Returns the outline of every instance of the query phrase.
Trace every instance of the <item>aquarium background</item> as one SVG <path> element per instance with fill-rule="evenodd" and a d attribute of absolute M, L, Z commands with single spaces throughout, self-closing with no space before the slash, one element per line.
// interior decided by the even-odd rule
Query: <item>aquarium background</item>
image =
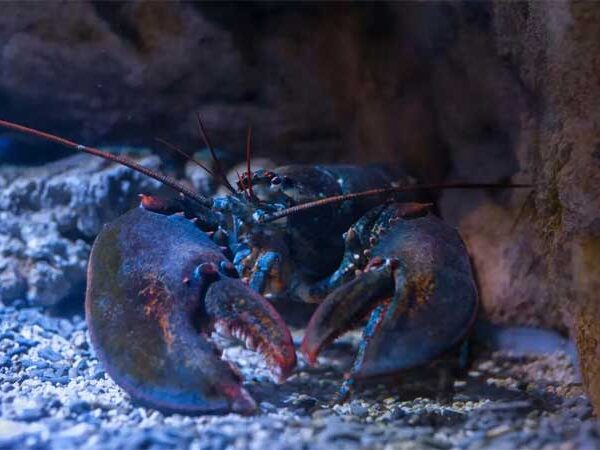
<path fill-rule="evenodd" d="M 0 448 L 265 448 L 557 448 L 561 445 L 596 447 L 599 442 L 590 404 L 600 405 L 600 379 L 598 367 L 600 257 L 600 110 L 600 4 L 575 2 L 283 3 L 5 1 L 0 4 L 0 117 L 136 158 L 210 195 L 220 191 L 217 182 L 155 142 L 159 136 L 210 162 L 194 121 L 199 112 L 227 170 L 244 161 L 247 128 L 252 125 L 254 167 L 271 167 L 291 163 L 385 163 L 408 170 L 422 182 L 457 181 L 531 183 L 533 190 L 443 192 L 435 195 L 442 217 L 460 230 L 474 264 L 483 312 L 494 325 L 539 327 L 552 332 L 560 349 L 576 343 L 579 364 L 564 356 L 483 355 L 466 378 L 464 396 L 449 404 L 398 389 L 378 388 L 342 407 L 326 407 L 343 367 L 332 354 L 331 363 L 315 373 L 302 365 L 300 375 L 285 386 L 274 386 L 249 369 L 253 392 L 263 402 L 257 418 L 197 419 L 167 417 L 134 405 L 103 373 L 86 341 L 82 310 L 88 252 L 101 227 L 137 204 L 137 194 L 168 191 L 142 175 L 15 132 L 0 130 L 0 298 L 3 305 L 0 341 Z M 255 366 L 252 356 L 233 346 L 234 357 Z"/>

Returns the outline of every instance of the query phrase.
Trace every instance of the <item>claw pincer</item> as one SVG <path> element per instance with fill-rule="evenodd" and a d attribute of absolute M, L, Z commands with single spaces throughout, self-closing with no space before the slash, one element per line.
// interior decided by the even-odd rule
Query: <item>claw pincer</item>
<path fill-rule="evenodd" d="M 86 315 L 93 345 L 108 373 L 134 400 L 162 411 L 190 414 L 224 413 L 229 412 L 250 413 L 256 409 L 254 401 L 242 386 L 240 377 L 230 364 L 220 359 L 220 353 L 210 339 L 210 334 L 214 329 L 232 334 L 262 354 L 278 379 L 283 379 L 291 373 L 296 363 L 294 347 L 289 331 L 275 310 L 268 302 L 237 279 L 237 273 L 218 247 L 190 221 L 182 217 L 157 214 L 139 208 L 131 211 L 105 227 L 96 240 L 90 258 L 86 299 Z"/>
<path fill-rule="evenodd" d="M 346 254 L 338 271 L 314 289 L 317 294 L 328 294 L 312 317 L 302 344 L 302 351 L 309 362 L 314 363 L 320 351 L 340 335 L 367 318 L 358 352 L 349 380 L 388 375 L 430 362 L 459 343 L 469 330 L 477 311 L 478 297 L 466 248 L 456 230 L 417 204 L 393 204 L 376 208 L 352 226 L 346 236 Z"/>

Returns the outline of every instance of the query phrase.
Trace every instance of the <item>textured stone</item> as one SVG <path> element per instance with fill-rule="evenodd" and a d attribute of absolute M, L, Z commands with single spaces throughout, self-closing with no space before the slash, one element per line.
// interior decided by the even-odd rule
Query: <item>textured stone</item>
<path fill-rule="evenodd" d="M 523 2 L 518 5 L 494 2 L 491 29 L 495 51 L 509 66 L 520 87 L 521 94 L 509 96 L 520 106 L 513 114 L 518 124 L 514 128 L 514 157 L 522 169 L 516 178 L 534 183 L 534 192 L 528 200 L 523 194 L 513 196 L 511 201 L 502 198 L 475 208 L 470 200 L 458 222 L 474 256 L 481 286 L 484 305 L 507 321 L 535 322 L 558 329 L 572 331 L 579 349 L 583 376 L 597 411 L 600 407 L 600 367 L 597 344 L 600 340 L 600 310 L 597 299 L 600 286 L 600 221 L 597 216 L 600 209 L 600 165 L 597 154 L 600 131 L 600 105 L 596 100 L 600 95 L 600 49 L 597 42 L 600 4 L 574 2 L 552 3 Z M 523 204 L 523 214 L 514 226 Z"/>
<path fill-rule="evenodd" d="M 34 304 L 51 305 L 75 296 L 82 303 L 88 255 L 94 238 L 103 224 L 113 219 L 135 205 L 138 192 L 155 192 L 161 187 L 158 183 L 124 167 L 108 163 L 93 157 L 77 155 L 51 164 L 17 172 L 11 169 L 3 169 L 0 173 L 0 183 L 3 187 L 0 193 L 0 291 L 0 299 L 6 303 L 23 297 Z M 155 157 L 148 157 L 140 161 L 146 166 L 157 168 L 160 161 Z"/>

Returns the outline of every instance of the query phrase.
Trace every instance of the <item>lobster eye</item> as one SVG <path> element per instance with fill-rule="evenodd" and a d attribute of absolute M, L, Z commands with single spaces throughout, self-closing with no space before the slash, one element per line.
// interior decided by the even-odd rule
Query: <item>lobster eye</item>
<path fill-rule="evenodd" d="M 239 278 L 239 276 L 238 272 L 233 264 L 229 261 L 221 261 L 220 266 L 221 270 L 228 276 L 234 278 Z"/>
<path fill-rule="evenodd" d="M 281 189 L 282 185 L 282 180 L 280 177 L 276 176 L 271 179 L 271 183 L 270 188 L 275 191 L 277 191 Z"/>

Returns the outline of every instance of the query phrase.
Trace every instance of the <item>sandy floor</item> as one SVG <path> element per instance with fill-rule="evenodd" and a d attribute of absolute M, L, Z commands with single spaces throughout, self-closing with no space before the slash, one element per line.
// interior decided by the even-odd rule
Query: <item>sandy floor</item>
<path fill-rule="evenodd" d="M 468 371 L 454 383 L 455 393 L 452 398 L 438 399 L 435 377 L 413 372 L 392 385 L 374 385 L 357 391 L 351 401 L 343 405 L 329 406 L 341 380 L 343 369 L 350 361 L 357 335 L 346 337 L 325 354 L 318 369 L 308 368 L 301 362 L 298 371 L 283 385 L 273 385 L 257 355 L 230 343 L 224 354 L 237 363 L 247 380 L 247 387 L 260 405 L 260 413 L 252 417 L 237 416 L 203 417 L 164 416 L 158 412 L 132 405 L 128 398 L 105 374 L 88 345 L 85 324 L 80 317 L 54 318 L 37 309 L 5 307 L 0 309 L 0 448 L 43 448 L 58 449 L 115 448 L 130 449 L 191 448 L 196 450 L 239 449 L 273 450 L 282 449 L 472 449 L 495 448 L 591 449 L 600 448 L 600 435 L 570 359 L 561 352 L 544 356 L 515 356 L 505 352 L 480 353 Z"/>

